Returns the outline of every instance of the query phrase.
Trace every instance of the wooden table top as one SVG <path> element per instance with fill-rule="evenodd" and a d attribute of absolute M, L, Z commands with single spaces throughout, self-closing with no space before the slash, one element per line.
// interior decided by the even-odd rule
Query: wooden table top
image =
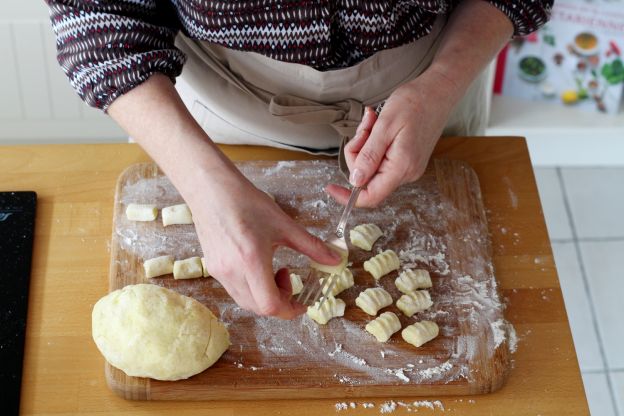
<path fill-rule="evenodd" d="M 2 191 L 35 190 L 39 195 L 24 367 L 21 413 L 27 415 L 58 414 L 170 414 L 259 415 L 292 414 L 302 415 L 335 414 L 337 400 L 178 402 L 132 402 L 117 397 L 105 386 L 104 361 L 91 338 L 91 312 L 93 304 L 107 292 L 114 190 L 117 177 L 127 165 L 150 160 L 138 146 L 130 144 L 108 145 L 53 145 L 0 147 L 0 187 Z M 423 398 L 442 402 L 445 412 L 455 412 L 464 415 L 589 415 L 587 403 L 531 165 L 525 141 L 519 138 L 447 138 L 440 141 L 435 151 L 435 157 L 466 160 L 474 168 L 480 179 L 494 251 L 494 267 L 503 295 L 507 302 L 506 317 L 515 327 L 518 337 L 517 351 L 512 357 L 513 369 L 506 385 L 496 393 L 478 396 Z M 240 146 L 222 148 L 234 160 L 264 159 L 269 160 L 308 159 L 308 155 L 273 149 Z M 363 398 L 356 401 L 357 407 L 339 412 L 345 414 L 378 414 L 385 400 Z M 392 414 L 408 414 L 407 408 L 398 405 Z M 418 406 L 418 412 L 444 413 L 438 408 L 434 411 Z M 394 402 L 412 403 L 409 397 L 395 397 Z M 375 404 L 374 408 L 366 409 L 361 405 L 366 402 Z"/>

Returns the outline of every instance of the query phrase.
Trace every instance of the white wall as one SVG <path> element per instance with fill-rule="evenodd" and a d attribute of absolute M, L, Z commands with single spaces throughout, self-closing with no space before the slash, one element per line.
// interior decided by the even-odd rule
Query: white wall
<path fill-rule="evenodd" d="M 4 57 L 0 66 L 0 136 L 0 144 L 47 143 L 126 141 L 126 135 L 112 120 L 100 111 L 88 107 L 76 95 L 56 61 L 55 40 L 50 25 L 47 6 L 43 0 L 0 0 L 2 11 L 0 18 L 0 57 Z"/>

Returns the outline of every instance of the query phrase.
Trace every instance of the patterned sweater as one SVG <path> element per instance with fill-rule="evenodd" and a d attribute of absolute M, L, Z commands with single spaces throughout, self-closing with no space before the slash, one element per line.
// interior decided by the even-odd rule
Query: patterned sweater
<path fill-rule="evenodd" d="M 429 33 L 437 15 L 449 13 L 460 0 L 223 0 L 46 0 L 49 5 L 52 25 L 57 37 L 58 60 L 79 95 L 90 105 L 105 110 L 118 97 L 143 82 L 154 73 L 163 73 L 173 80 L 181 71 L 186 57 L 173 45 L 178 30 L 192 38 L 215 43 L 233 49 L 256 52 L 277 60 L 308 65 L 321 71 L 350 66 L 381 50 L 397 47 L 415 40 Z M 515 35 L 523 35 L 535 30 L 547 21 L 553 0 L 486 0 L 506 14 L 514 25 Z"/>

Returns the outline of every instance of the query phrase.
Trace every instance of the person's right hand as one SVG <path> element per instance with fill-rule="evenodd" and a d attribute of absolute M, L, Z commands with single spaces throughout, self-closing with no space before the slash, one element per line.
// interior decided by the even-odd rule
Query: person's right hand
<path fill-rule="evenodd" d="M 274 274 L 272 264 L 274 251 L 279 246 L 287 246 L 321 263 L 334 265 L 339 263 L 340 257 L 326 246 L 321 240 L 307 232 L 305 228 L 288 216 L 269 196 L 259 190 L 237 171 L 219 171 L 197 184 L 198 191 L 189 202 L 203 251 L 208 272 L 220 282 L 236 302 L 243 308 L 261 315 L 291 319 L 304 312 L 306 308 L 292 299 L 289 272 L 282 268 Z"/>

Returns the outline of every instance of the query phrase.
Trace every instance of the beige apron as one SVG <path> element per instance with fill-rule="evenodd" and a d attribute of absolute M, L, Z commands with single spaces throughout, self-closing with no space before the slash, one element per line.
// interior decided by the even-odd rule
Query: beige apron
<path fill-rule="evenodd" d="M 214 142 L 228 144 L 249 144 L 270 146 L 322 154 L 336 154 L 340 145 L 353 136 L 363 114 L 364 106 L 375 106 L 385 100 L 397 87 L 421 74 L 430 64 L 438 45 L 447 18 L 439 17 L 429 35 L 407 45 L 379 52 L 352 67 L 322 72 L 301 64 L 279 62 L 256 53 L 238 51 L 201 41 L 195 41 L 179 34 L 175 44 L 187 55 L 188 60 L 176 86 L 183 100 L 193 116 Z M 445 134 L 456 135 L 473 135 L 482 133 L 485 126 L 485 77 L 481 76 L 473 84 L 464 98 L 455 109 L 448 122 Z"/>

